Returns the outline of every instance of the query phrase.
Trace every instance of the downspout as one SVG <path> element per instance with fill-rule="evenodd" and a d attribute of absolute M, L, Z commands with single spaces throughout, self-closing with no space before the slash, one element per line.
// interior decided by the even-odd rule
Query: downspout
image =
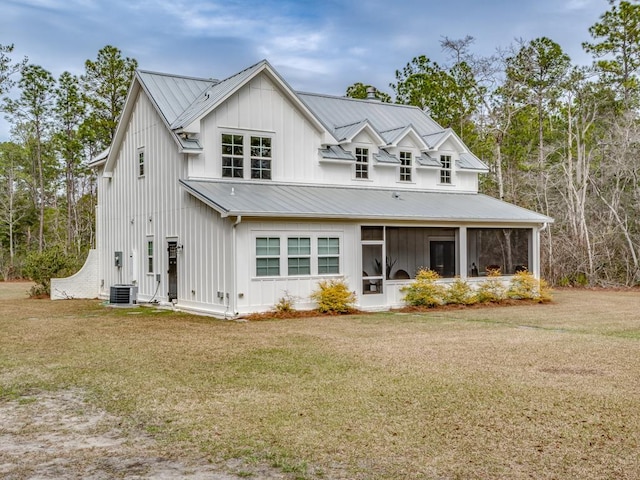
<path fill-rule="evenodd" d="M 236 232 L 237 226 L 242 222 L 242 216 L 238 215 L 232 227 L 232 267 L 233 281 L 232 286 L 233 286 L 228 305 L 228 307 L 231 307 L 232 312 L 232 316 L 236 316 L 238 314 L 237 307 L 237 294 L 238 290 L 237 269 L 237 257 Z"/>

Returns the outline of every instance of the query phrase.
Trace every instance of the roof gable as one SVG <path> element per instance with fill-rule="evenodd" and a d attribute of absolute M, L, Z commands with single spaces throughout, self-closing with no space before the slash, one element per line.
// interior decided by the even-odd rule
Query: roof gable
<path fill-rule="evenodd" d="M 316 128 L 320 131 L 326 131 L 326 129 L 310 109 L 301 101 L 293 90 L 266 60 L 262 60 L 254 65 L 232 76 L 213 85 L 198 96 L 188 108 L 171 123 L 170 127 L 175 130 L 189 129 L 191 124 L 198 121 L 212 111 L 247 84 L 259 74 L 266 74 L 275 84 Z"/>
<path fill-rule="evenodd" d="M 351 143 L 361 132 L 367 132 L 372 137 L 377 140 L 380 145 L 384 145 L 386 142 L 382 136 L 371 124 L 367 119 L 351 124 L 337 127 L 336 126 L 334 135 L 340 143 Z"/>
<path fill-rule="evenodd" d="M 401 129 L 397 129 L 390 132 L 390 136 L 394 134 L 393 139 L 388 142 L 388 146 L 399 146 L 402 141 L 407 138 L 410 138 L 412 141 L 419 149 L 424 150 L 428 149 L 429 147 L 425 142 L 416 129 L 411 123 L 405 127 Z"/>

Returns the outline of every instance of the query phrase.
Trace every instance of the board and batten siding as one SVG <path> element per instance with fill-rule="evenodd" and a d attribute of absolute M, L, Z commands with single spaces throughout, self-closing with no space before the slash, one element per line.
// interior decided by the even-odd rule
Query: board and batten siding
<path fill-rule="evenodd" d="M 309 298 L 311 292 L 317 289 L 318 281 L 329 278 L 345 279 L 351 290 L 358 291 L 360 257 L 359 253 L 359 226 L 348 222 L 280 221 L 276 220 L 272 221 L 244 221 L 237 226 L 236 248 L 238 252 L 237 259 L 238 280 L 237 285 L 237 310 L 240 314 L 272 310 L 279 299 L 289 295 L 294 299 L 296 308 L 305 309 L 314 308 L 315 304 Z M 340 237 L 340 274 L 320 275 L 319 274 L 287 276 L 287 237 L 307 237 L 309 236 L 314 239 L 318 237 Z M 276 277 L 256 277 L 256 266 L 255 237 L 276 236 L 280 237 L 281 274 Z"/>
<path fill-rule="evenodd" d="M 184 302 L 196 309 L 218 312 L 224 311 L 224 303 L 217 295 L 225 281 L 222 267 L 225 258 L 222 220 L 218 214 L 182 189 L 177 180 L 186 175 L 186 158 L 178 152 L 177 145 L 146 95 L 141 92 L 138 96 L 119 150 L 111 178 L 101 176 L 99 188 L 98 219 L 101 272 L 101 296 L 108 297 L 110 286 L 121 283 L 135 283 L 138 287 L 138 298 L 142 301 L 166 301 L 168 290 L 168 262 L 167 241 L 175 241 L 182 246 L 178 254 L 178 303 Z M 154 272 L 147 274 L 147 239 L 154 239 Z M 145 157 L 145 170 L 143 178 L 138 175 L 138 150 L 144 147 Z M 118 268 L 113 264 L 116 251 L 123 253 L 122 267 Z M 158 285 L 156 274 L 161 279 Z"/>
<path fill-rule="evenodd" d="M 455 168 L 455 160 L 459 157 L 458 145 L 451 140 L 444 143 L 437 155 L 444 154 L 451 155 L 454 166 L 453 180 L 451 185 L 441 185 L 439 169 L 418 167 L 416 158 L 420 155 L 422 146 L 411 135 L 407 135 L 398 146 L 388 148 L 389 152 L 397 156 L 400 150 L 409 149 L 413 154 L 414 165 L 412 182 L 399 182 L 399 166 L 379 165 L 372 157 L 380 149 L 379 140 L 365 130 L 354 138 L 352 143 L 343 145 L 346 150 L 354 152 L 356 146 L 368 148 L 370 156 L 369 178 L 365 180 L 355 179 L 353 162 L 322 162 L 319 152 L 324 136 L 312 123 L 308 121 L 295 103 L 264 73 L 254 78 L 201 120 L 200 141 L 203 146 L 203 153 L 190 157 L 188 176 L 192 178 L 221 178 L 221 134 L 228 133 L 248 135 L 255 133 L 272 137 L 272 180 L 281 182 L 380 187 L 453 191 L 458 192 L 477 192 L 477 172 L 469 172 Z"/>
<path fill-rule="evenodd" d="M 323 181 L 317 176 L 324 174 L 317 167 L 317 152 L 320 147 L 322 135 L 302 114 L 284 93 L 265 75 L 259 75 L 230 97 L 202 120 L 200 138 L 203 148 L 203 153 L 189 160 L 189 178 L 221 178 L 221 134 L 230 133 L 247 135 L 254 133 L 272 137 L 272 179 L 276 181 L 298 182 L 303 181 L 308 182 L 312 179 Z"/>

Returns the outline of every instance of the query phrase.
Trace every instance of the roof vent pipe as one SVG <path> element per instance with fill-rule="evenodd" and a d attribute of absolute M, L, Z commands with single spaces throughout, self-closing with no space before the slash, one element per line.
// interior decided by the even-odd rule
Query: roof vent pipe
<path fill-rule="evenodd" d="M 368 86 L 366 90 L 368 100 L 377 100 L 376 94 L 377 92 L 376 88 L 372 86 Z"/>

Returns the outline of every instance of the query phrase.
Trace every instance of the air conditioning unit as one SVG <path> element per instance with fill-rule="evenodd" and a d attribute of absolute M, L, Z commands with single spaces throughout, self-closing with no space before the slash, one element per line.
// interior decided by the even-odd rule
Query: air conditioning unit
<path fill-rule="evenodd" d="M 138 288 L 136 285 L 128 284 L 117 284 L 110 287 L 110 298 L 109 303 L 119 305 L 131 305 L 136 304 L 137 300 L 137 292 Z"/>

